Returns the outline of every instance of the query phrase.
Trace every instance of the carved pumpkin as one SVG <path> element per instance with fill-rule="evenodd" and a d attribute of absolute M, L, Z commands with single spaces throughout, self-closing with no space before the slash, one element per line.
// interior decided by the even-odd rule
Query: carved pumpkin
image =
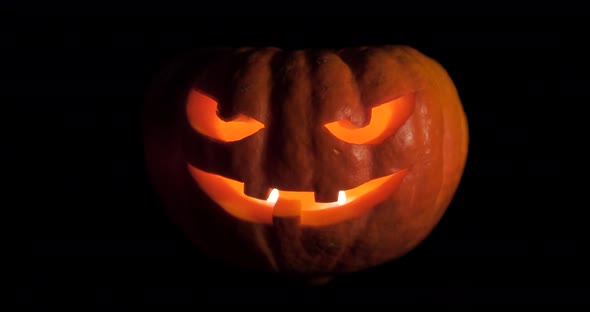
<path fill-rule="evenodd" d="M 447 72 L 434 60 L 409 47 L 401 46 L 384 46 L 326 50 L 283 51 L 277 48 L 218 49 L 193 57 L 189 56 L 171 67 L 157 82 L 146 107 L 145 124 L 146 158 L 150 175 L 166 209 L 198 247 L 211 255 L 235 264 L 313 277 L 360 270 L 398 258 L 408 252 L 427 236 L 440 219 L 456 191 L 465 165 L 468 143 L 467 121 L 455 87 Z"/>

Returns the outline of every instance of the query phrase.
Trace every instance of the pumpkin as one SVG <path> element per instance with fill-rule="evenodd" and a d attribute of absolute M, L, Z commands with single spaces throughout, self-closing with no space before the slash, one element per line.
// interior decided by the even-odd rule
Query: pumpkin
<path fill-rule="evenodd" d="M 165 209 L 199 248 L 209 255 L 237 265 L 313 278 L 361 270 L 399 258 L 417 246 L 435 227 L 450 203 L 462 177 L 468 151 L 468 130 L 466 117 L 455 86 L 446 70 L 435 60 L 408 46 L 371 46 L 340 49 L 313 49 L 286 51 L 274 47 L 222 48 L 187 55 L 171 65 L 156 81 L 146 103 L 144 126 L 145 155 L 148 171 Z"/>

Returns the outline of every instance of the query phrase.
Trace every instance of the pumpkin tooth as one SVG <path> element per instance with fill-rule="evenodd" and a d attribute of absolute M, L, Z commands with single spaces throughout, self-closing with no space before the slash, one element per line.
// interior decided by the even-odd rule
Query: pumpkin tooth
<path fill-rule="evenodd" d="M 339 191 L 316 191 L 314 192 L 315 202 L 320 203 L 328 203 L 337 202 L 342 195 L 339 196 Z"/>
<path fill-rule="evenodd" d="M 244 185 L 244 189 L 243 190 L 244 194 L 250 197 L 257 198 L 257 199 L 266 200 L 268 197 L 272 189 L 259 183 L 250 183 L 246 182 Z"/>
<path fill-rule="evenodd" d="M 275 188 L 270 192 L 270 193 L 266 201 L 271 204 L 273 205 L 276 204 L 277 201 L 279 197 L 279 190 Z"/>
<path fill-rule="evenodd" d="M 344 205 L 346 202 L 346 195 L 345 191 L 342 191 L 342 190 L 338 192 L 338 197 L 337 201 L 338 205 Z"/>

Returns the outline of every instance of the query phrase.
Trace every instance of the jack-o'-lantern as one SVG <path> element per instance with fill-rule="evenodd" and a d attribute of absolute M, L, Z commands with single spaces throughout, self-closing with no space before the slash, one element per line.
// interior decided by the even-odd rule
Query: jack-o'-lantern
<path fill-rule="evenodd" d="M 210 255 L 237 264 L 312 277 L 355 271 L 380 264 L 406 254 L 428 235 L 443 215 L 459 184 L 467 157 L 468 139 L 467 121 L 456 89 L 449 75 L 439 63 L 412 48 L 404 46 L 347 48 L 339 50 L 321 49 L 286 51 L 276 48 L 211 49 L 205 53 L 190 54 L 171 66 L 156 82 L 147 102 L 144 127 L 147 162 L 150 176 L 165 208 L 198 247 Z"/>

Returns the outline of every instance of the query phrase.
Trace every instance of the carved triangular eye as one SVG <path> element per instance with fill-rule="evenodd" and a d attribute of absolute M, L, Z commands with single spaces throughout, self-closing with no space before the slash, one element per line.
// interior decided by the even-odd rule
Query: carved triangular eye
<path fill-rule="evenodd" d="M 242 114 L 237 115 L 229 121 L 222 120 L 217 113 L 217 109 L 218 103 L 210 97 L 199 91 L 192 89 L 189 94 L 186 106 L 186 111 L 189 123 L 193 129 L 202 134 L 213 139 L 225 142 L 229 142 L 238 141 L 254 134 L 264 127 L 264 124 L 252 118 Z"/>
<path fill-rule="evenodd" d="M 414 94 L 409 94 L 379 105 L 372 108 L 370 123 L 364 127 L 359 128 L 354 125 L 347 119 L 343 119 L 329 123 L 325 125 L 328 131 L 341 140 L 353 144 L 378 144 L 395 133 L 400 128 L 413 112 L 415 100 Z"/>

